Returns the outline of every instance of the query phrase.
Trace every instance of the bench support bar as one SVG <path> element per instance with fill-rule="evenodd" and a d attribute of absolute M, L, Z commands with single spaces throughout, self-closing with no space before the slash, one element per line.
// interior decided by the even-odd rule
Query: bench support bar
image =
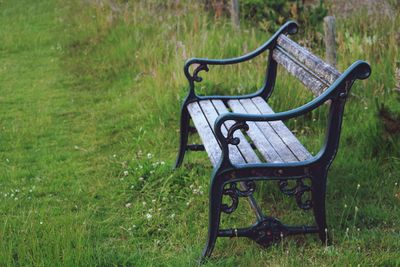
<path fill-rule="evenodd" d="M 186 150 L 195 151 L 204 151 L 205 149 L 204 145 L 200 144 L 190 144 L 186 146 Z"/>
<path fill-rule="evenodd" d="M 247 228 L 231 229 L 227 229 L 219 230 L 218 235 L 220 237 L 245 237 L 249 238 L 253 240 L 259 244 L 264 247 L 268 247 L 273 243 L 280 241 L 286 236 L 299 234 L 318 233 L 320 229 L 316 226 L 288 226 L 283 224 L 275 218 L 271 217 L 267 217 L 252 226 Z"/>

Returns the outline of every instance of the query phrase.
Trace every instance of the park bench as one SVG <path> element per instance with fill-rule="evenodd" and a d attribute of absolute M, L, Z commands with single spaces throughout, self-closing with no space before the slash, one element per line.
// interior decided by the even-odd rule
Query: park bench
<path fill-rule="evenodd" d="M 220 60 L 195 58 L 188 60 L 183 68 L 189 83 L 189 92 L 182 105 L 180 127 L 180 148 L 175 167 L 179 167 L 187 150 L 206 150 L 213 167 L 209 198 L 209 221 L 208 238 L 202 255 L 203 259 L 209 257 L 213 250 L 217 237 L 248 237 L 263 246 L 267 246 L 285 236 L 297 234 L 318 233 L 321 240 L 327 245 L 329 238 L 325 213 L 325 199 L 327 172 L 337 152 L 345 102 L 354 81 L 368 78 L 371 72 L 369 64 L 363 61 L 356 61 L 343 74 L 292 40 L 287 36 L 297 32 L 298 26 L 295 22 L 289 21 L 280 28 L 269 40 L 256 50 L 241 57 Z M 209 71 L 208 66 L 235 64 L 249 60 L 265 52 L 269 52 L 265 82 L 260 90 L 253 94 L 238 96 L 200 96 L 195 93 L 195 82 L 201 82 L 202 78 L 198 75 L 200 71 Z M 313 209 L 316 225 L 309 226 L 289 226 L 282 223 L 276 218 L 263 214 L 253 195 L 258 180 L 278 180 L 279 189 L 285 194 L 294 197 L 300 209 Z M 283 121 L 306 114 L 329 101 L 329 113 L 325 140 L 320 151 L 315 156 L 311 155 L 296 137 L 285 125 Z M 303 83 L 316 97 L 305 105 L 285 112 L 274 113 L 267 101 L 273 91 L 277 73 L 278 64 Z M 251 227 L 236 229 L 219 229 L 221 212 L 229 214 L 235 211 L 240 197 L 247 197 L 256 217 L 256 222 Z M 191 130 L 197 130 L 203 144 L 188 144 L 188 135 Z M 231 198 L 230 204 L 223 203 L 223 195 Z M 304 199 L 305 192 L 311 195 L 311 199 Z M 190 120 L 195 125 L 190 127 Z M 195 69 L 191 72 L 191 65 Z"/>

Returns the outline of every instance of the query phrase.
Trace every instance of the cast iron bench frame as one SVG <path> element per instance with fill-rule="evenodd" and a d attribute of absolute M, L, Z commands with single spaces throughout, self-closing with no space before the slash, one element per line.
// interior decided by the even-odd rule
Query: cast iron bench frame
<path fill-rule="evenodd" d="M 282 26 L 270 39 L 257 49 L 241 57 L 226 59 L 193 58 L 187 61 L 184 67 L 184 72 L 189 84 L 189 91 L 182 105 L 180 124 L 180 147 L 175 167 L 179 167 L 182 163 L 186 150 L 206 150 L 214 167 L 211 179 L 209 201 L 209 218 L 208 239 L 202 254 L 202 259 L 211 256 L 217 237 L 248 237 L 265 247 L 287 235 L 311 233 L 318 233 L 322 243 L 328 243 L 329 239 L 326 220 L 325 204 L 326 184 L 328 170 L 338 150 L 342 119 L 345 103 L 355 79 L 362 80 L 368 78 L 371 72 L 369 64 L 363 61 L 356 61 L 343 74 L 286 36 L 298 32 L 298 24 L 290 20 Z M 200 71 L 208 71 L 208 65 L 222 65 L 235 64 L 247 61 L 265 52 L 269 51 L 266 77 L 263 86 L 253 94 L 238 96 L 200 96 L 195 93 L 195 82 L 201 82 L 202 78 L 198 75 Z M 290 196 L 294 196 L 299 207 L 303 209 L 313 209 L 316 226 L 288 226 L 283 224 L 276 218 L 264 215 L 253 196 L 256 180 L 277 180 L 281 191 Z M 330 100 L 329 113 L 325 141 L 319 153 L 313 156 L 307 152 L 294 136 L 281 125 L 283 121 L 303 115 L 319 107 Z M 273 92 L 277 73 L 278 63 L 310 89 L 317 97 L 303 106 L 287 111 L 276 113 L 266 107 L 266 102 Z M 281 156 L 281 162 L 274 161 L 272 156 L 266 152 L 266 163 L 253 158 L 248 148 L 265 149 L 265 145 L 256 143 L 262 139 L 257 137 L 257 133 L 262 127 L 266 127 L 283 140 L 288 139 L 287 148 L 298 158 L 294 160 L 287 160 Z M 239 197 L 247 197 L 258 221 L 248 228 L 234 229 L 219 229 L 221 212 L 231 213 L 237 208 Z M 196 130 L 202 138 L 203 145 L 188 145 L 188 132 Z M 258 113 L 243 112 L 248 106 L 261 108 Z M 232 201 L 230 205 L 222 203 L 223 194 L 229 196 Z M 245 131 L 254 136 L 249 144 L 243 135 Z M 311 192 L 311 199 L 303 200 L 303 192 Z M 290 188 L 287 180 L 296 180 L 296 186 Z M 310 179 L 310 186 L 303 183 L 303 179 Z M 190 127 L 190 120 L 194 121 L 195 127 Z M 189 72 L 192 65 L 195 67 L 193 73 Z M 302 152 L 305 157 L 297 156 Z M 227 105 L 234 111 L 228 111 Z M 276 153 L 280 151 L 275 146 Z"/>

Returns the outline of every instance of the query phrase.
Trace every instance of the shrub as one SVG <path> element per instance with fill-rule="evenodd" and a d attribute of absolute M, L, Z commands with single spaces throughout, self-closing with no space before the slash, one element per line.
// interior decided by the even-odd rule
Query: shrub
<path fill-rule="evenodd" d="M 305 5 L 304 1 L 294 0 L 240 0 L 240 5 L 241 17 L 250 22 L 257 24 L 264 30 L 270 32 L 274 32 L 286 21 L 290 19 L 295 19 L 305 28 L 309 29 L 312 31 L 319 31 L 322 29 L 321 22 L 328 12 L 322 0 L 316 5 Z"/>

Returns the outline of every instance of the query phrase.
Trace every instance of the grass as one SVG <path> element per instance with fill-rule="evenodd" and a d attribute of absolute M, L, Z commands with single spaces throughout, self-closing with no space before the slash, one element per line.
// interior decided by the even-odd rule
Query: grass
<path fill-rule="evenodd" d="M 207 191 L 211 167 L 204 153 L 189 154 L 183 167 L 175 172 L 171 170 L 177 150 L 179 105 L 187 90 L 182 68 L 185 59 L 192 56 L 217 58 L 240 55 L 255 48 L 269 37 L 248 25 L 243 25 L 241 33 L 235 33 L 226 19 L 214 19 L 193 2 L 176 5 L 154 1 L 132 1 L 127 5 L 110 6 L 106 1 L 21 1 L 0 0 L 0 189 L 0 266 L 195 266 L 206 238 L 208 209 Z M 338 39 L 339 69 L 343 70 L 356 59 L 365 59 L 371 63 L 374 72 L 368 81 L 356 83 L 346 107 L 340 149 L 329 174 L 327 209 L 334 245 L 329 247 L 322 246 L 315 236 L 288 238 L 281 243 L 265 250 L 245 239 L 219 239 L 213 258 L 207 265 L 212 266 L 246 265 L 251 266 L 359 266 L 400 266 L 399 186 L 400 178 L 399 134 L 387 134 L 377 115 L 377 103 L 383 103 L 395 111 L 400 111 L 399 99 L 391 89 L 395 86 L 394 72 L 399 53 L 395 32 L 400 26 L 400 18 L 370 17 L 367 23 L 361 11 L 350 18 L 338 19 Z M 240 93 L 254 91 L 263 79 L 265 59 L 261 57 L 250 63 L 226 68 L 214 68 L 205 76 L 199 92 Z M 278 216 L 285 222 L 312 222 L 312 213 L 299 211 L 293 201 L 277 193 L 276 186 L 261 184 L 258 195 L 266 212 Z M 310 116 L 288 123 L 312 152 L 316 153 L 324 133 L 324 107 Z M 305 103 L 311 97 L 283 73 L 283 77 L 278 83 L 271 103 L 275 110 L 284 110 Z M 241 205 L 235 215 L 223 218 L 223 226 L 243 226 L 253 222 L 246 205 Z"/>

